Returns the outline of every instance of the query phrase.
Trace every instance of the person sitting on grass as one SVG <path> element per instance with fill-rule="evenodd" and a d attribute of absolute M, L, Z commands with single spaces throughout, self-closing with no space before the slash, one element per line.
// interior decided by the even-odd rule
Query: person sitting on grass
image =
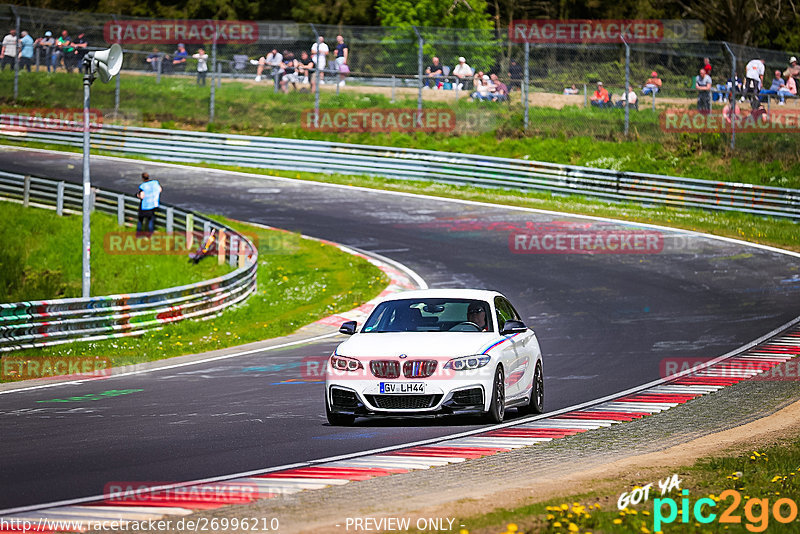
<path fill-rule="evenodd" d="M 577 95 L 579 92 L 575 84 L 571 84 L 573 85 L 570 87 L 565 88 L 563 92 L 563 95 Z"/>
<path fill-rule="evenodd" d="M 626 94 L 623 94 L 623 97 L 616 104 L 616 108 L 623 108 L 627 105 L 638 110 L 637 101 L 638 103 L 638 98 L 634 90 L 628 85 Z"/>
<path fill-rule="evenodd" d="M 490 80 L 494 87 L 494 91 L 492 101 L 497 102 L 503 102 L 508 101 L 508 89 L 507 85 L 500 81 L 497 74 L 490 74 Z"/>
<path fill-rule="evenodd" d="M 604 108 L 608 106 L 610 98 L 608 91 L 604 87 L 602 81 L 597 81 L 597 88 L 594 92 L 590 98 L 590 102 L 593 107 Z"/>
<path fill-rule="evenodd" d="M 785 105 L 785 99 L 787 96 L 791 98 L 797 97 L 797 85 L 795 79 L 791 75 L 787 75 L 785 83 L 783 87 L 777 93 L 780 99 L 779 105 Z"/>
<path fill-rule="evenodd" d="M 473 101 L 489 101 L 493 100 L 495 88 L 491 81 L 490 77 L 488 75 L 484 75 L 476 88 L 476 91 L 472 93 L 471 98 L 472 96 Z"/>

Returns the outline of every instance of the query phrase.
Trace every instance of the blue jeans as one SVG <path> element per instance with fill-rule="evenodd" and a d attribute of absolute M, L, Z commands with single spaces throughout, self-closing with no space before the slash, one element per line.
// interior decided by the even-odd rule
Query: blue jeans
<path fill-rule="evenodd" d="M 138 216 L 137 229 L 137 233 L 142 232 L 144 224 L 146 224 L 148 229 L 147 231 L 152 234 L 154 232 L 155 220 L 155 209 L 151 209 L 147 210 L 139 210 Z"/>
<path fill-rule="evenodd" d="M 649 87 L 645 86 L 642 90 L 642 94 L 645 95 L 654 94 L 658 93 L 659 89 L 658 87 Z"/>

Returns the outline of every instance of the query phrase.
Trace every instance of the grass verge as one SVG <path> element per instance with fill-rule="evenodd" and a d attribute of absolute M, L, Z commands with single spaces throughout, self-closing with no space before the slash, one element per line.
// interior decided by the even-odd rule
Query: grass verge
<path fill-rule="evenodd" d="M 616 109 L 602 110 L 572 106 L 556 109 L 545 106 L 531 106 L 528 130 L 523 130 L 523 110 L 521 104 L 504 105 L 468 102 L 465 97 L 454 103 L 432 100 L 426 95 L 425 107 L 450 108 L 456 113 L 456 131 L 424 133 L 325 132 L 313 131 L 303 126 L 301 116 L 314 107 L 314 94 L 297 92 L 274 94 L 271 88 L 248 81 L 225 81 L 215 93 L 215 122 L 209 123 L 210 88 L 197 86 L 192 77 L 163 77 L 158 85 L 152 76 L 125 73 L 121 85 L 121 124 L 357 143 L 483 154 L 489 150 L 497 156 L 643 172 L 691 177 L 719 181 L 735 181 L 800 189 L 800 149 L 796 132 L 736 134 L 737 150 L 729 149 L 730 136 L 716 133 L 667 133 L 662 130 L 658 112 L 644 107 L 630 115 L 630 137 L 623 136 L 623 112 Z M 9 111 L 15 108 L 55 108 L 78 109 L 82 107 L 81 78 L 67 73 L 20 73 L 20 99 L 15 103 L 7 96 L 0 96 L 0 101 Z M 320 95 L 322 109 L 354 108 L 367 109 L 416 109 L 416 95 L 402 94 L 392 101 L 389 88 L 349 86 L 337 95 L 327 85 Z M 93 86 L 92 106 L 104 111 L 107 121 L 113 122 L 114 84 Z M 13 74 L 0 72 L 0 86 L 10 87 Z"/>
<path fill-rule="evenodd" d="M 0 250 L 0 302 L 17 302 L 31 300 L 43 300 L 81 296 L 81 245 L 82 226 L 80 214 L 59 216 L 52 210 L 24 206 L 10 202 L 0 202 L 0 235 L 4 236 Z M 91 218 L 92 270 L 92 295 L 104 295 L 147 291 L 193 283 L 223 275 L 232 270 L 226 265 L 219 266 L 216 262 L 204 262 L 197 265 L 189 264 L 185 255 L 152 255 L 110 254 L 104 252 L 104 236 L 133 230 L 119 228 L 115 217 L 95 211 Z"/>
<path fill-rule="evenodd" d="M 331 314 L 348 310 L 376 296 L 389 282 L 380 270 L 364 259 L 344 253 L 335 247 L 276 230 L 270 230 L 218 217 L 214 218 L 236 229 L 256 235 L 259 249 L 258 290 L 243 305 L 227 310 L 218 317 L 202 321 L 181 321 L 133 338 L 122 338 L 92 342 L 79 342 L 53 347 L 17 351 L 7 357 L 15 360 L 50 357 L 109 357 L 113 366 L 145 362 L 175 356 L 219 349 L 289 334 L 299 327 Z M 212 259 L 205 259 L 199 265 L 217 263 Z"/>
<path fill-rule="evenodd" d="M 499 509 L 493 512 L 460 519 L 457 523 L 469 526 L 461 533 L 558 533 L 611 532 L 625 534 L 647 534 L 653 532 L 695 533 L 724 532 L 800 532 L 797 503 L 800 497 L 800 437 L 796 436 L 758 451 L 748 450 L 734 454 L 706 457 L 689 466 L 679 468 L 680 485 L 662 495 L 658 483 L 649 489 L 649 497 L 634 505 L 620 500 L 623 492 L 643 491 L 643 486 L 625 487 L 620 483 L 620 494 L 604 495 L 593 492 L 578 494 L 512 509 Z M 683 499 L 687 499 L 686 518 L 683 514 Z"/>

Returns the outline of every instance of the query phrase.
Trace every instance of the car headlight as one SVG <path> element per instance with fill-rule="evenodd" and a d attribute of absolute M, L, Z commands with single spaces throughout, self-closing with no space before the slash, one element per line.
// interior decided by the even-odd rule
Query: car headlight
<path fill-rule="evenodd" d="M 348 371 L 353 372 L 364 369 L 363 364 L 359 360 L 352 358 L 340 356 L 333 354 L 330 359 L 330 363 L 333 369 L 340 371 Z"/>
<path fill-rule="evenodd" d="M 491 358 L 487 355 L 472 355 L 474 356 L 469 356 L 451 359 L 445 364 L 444 368 L 448 369 L 452 369 L 455 371 L 462 371 L 478 369 L 488 364 Z"/>

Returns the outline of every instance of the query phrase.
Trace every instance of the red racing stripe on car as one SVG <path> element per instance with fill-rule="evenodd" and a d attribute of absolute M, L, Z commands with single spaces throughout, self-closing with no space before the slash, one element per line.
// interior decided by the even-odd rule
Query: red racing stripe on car
<path fill-rule="evenodd" d="M 497 346 L 511 339 L 519 334 L 520 333 L 516 333 L 509 336 L 507 337 L 502 339 L 495 342 L 483 351 L 480 353 L 484 355 L 486 354 L 492 349 Z"/>

